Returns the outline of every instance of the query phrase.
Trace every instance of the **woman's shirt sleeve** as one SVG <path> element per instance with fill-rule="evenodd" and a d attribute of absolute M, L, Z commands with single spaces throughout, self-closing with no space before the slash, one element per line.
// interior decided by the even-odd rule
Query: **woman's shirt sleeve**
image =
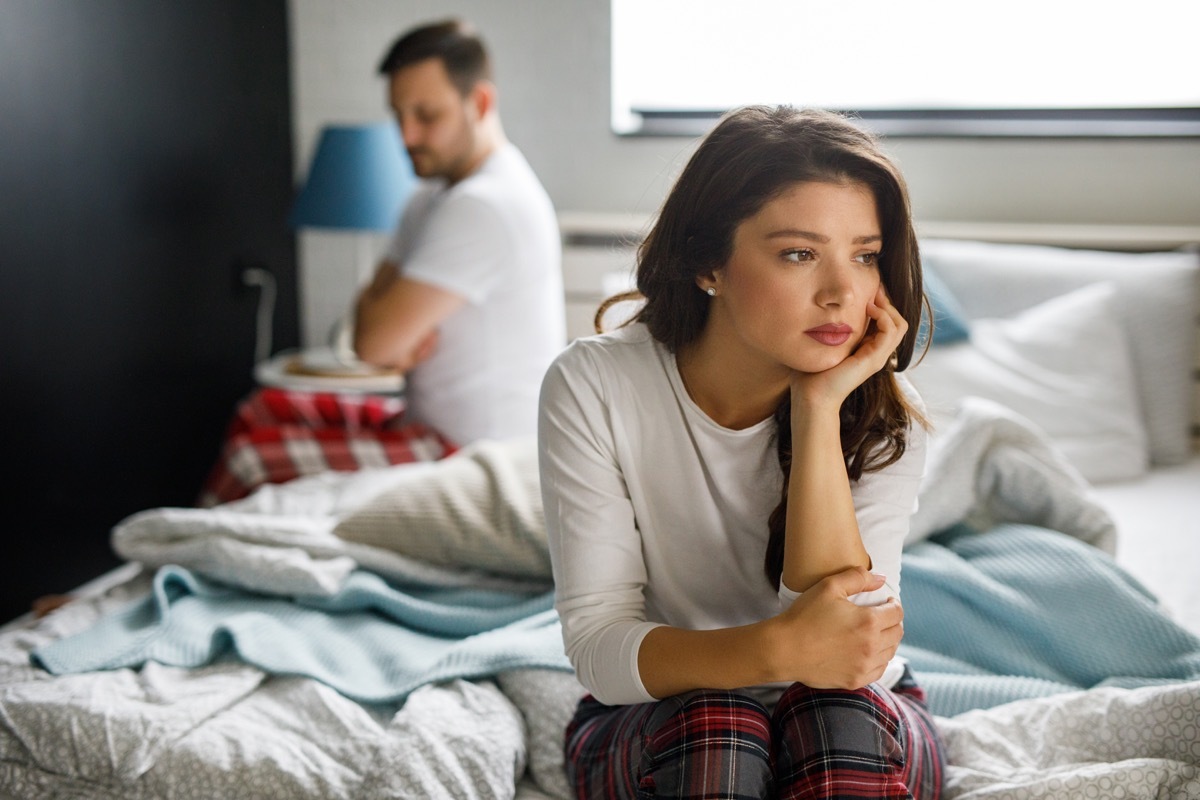
<path fill-rule="evenodd" d="M 604 379 L 598 357 L 579 343 L 568 348 L 549 369 L 542 384 L 539 421 L 539 462 L 544 509 L 556 589 L 556 607 L 561 619 L 566 652 L 582 685 L 604 704 L 645 703 L 654 699 L 644 688 L 637 670 L 637 654 L 643 637 L 658 624 L 645 621 L 643 588 L 647 579 L 641 539 L 617 454 L 614 436 L 614 410 L 604 394 L 614 388 Z"/>

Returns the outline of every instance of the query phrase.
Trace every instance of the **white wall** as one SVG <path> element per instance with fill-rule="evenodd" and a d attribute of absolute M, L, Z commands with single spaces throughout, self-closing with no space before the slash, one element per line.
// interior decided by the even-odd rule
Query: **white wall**
<path fill-rule="evenodd" d="M 291 0 L 293 103 L 298 177 L 304 171 L 321 124 L 383 119 L 386 115 L 383 79 L 374 73 L 379 59 L 394 37 L 412 25 L 453 15 L 469 18 L 482 31 L 495 60 L 501 112 L 508 136 L 524 151 L 560 211 L 598 211 L 645 215 L 653 213 L 694 143 L 680 139 L 624 139 L 609 130 L 609 0 Z M 1119 140 L 1107 141 L 895 139 L 887 145 L 908 176 L 916 218 L 926 220 L 1200 225 L 1200 140 L 1154 141 Z M 302 324 L 305 342 L 319 341 L 353 294 L 343 277 L 355 257 L 343 239 L 306 233 L 301 240 Z"/>

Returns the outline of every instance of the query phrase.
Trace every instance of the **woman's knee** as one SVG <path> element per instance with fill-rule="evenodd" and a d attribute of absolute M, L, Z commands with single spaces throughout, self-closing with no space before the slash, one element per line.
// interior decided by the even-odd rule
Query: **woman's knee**
<path fill-rule="evenodd" d="M 781 798 L 804 797 L 839 797 L 850 791 L 850 786 L 871 787 L 872 797 L 935 796 L 923 787 L 910 790 L 915 770 L 924 761 L 921 743 L 913 741 L 902 711 L 889 691 L 870 686 L 856 690 L 815 690 L 802 686 L 792 686 L 781 697 L 772 720 L 775 749 L 774 771 Z"/>
<path fill-rule="evenodd" d="M 873 685 L 854 690 L 817 690 L 795 683 L 781 697 L 772 720 L 773 735 L 778 738 L 782 749 L 790 752 L 793 758 L 823 758 L 827 752 L 858 752 L 875 751 L 874 755 L 897 767 L 902 764 L 907 735 L 902 714 L 894 697 L 888 692 Z"/>
<path fill-rule="evenodd" d="M 749 797 L 758 792 L 765 794 L 772 782 L 770 763 L 770 713 L 760 701 L 742 693 L 701 689 L 661 701 L 647 722 L 642 774 L 660 791 L 686 787 L 685 793 L 697 796 L 720 796 L 719 792 L 735 789 Z M 737 787 L 709 785 L 711 781 L 726 781 L 737 780 Z M 704 787 L 697 785 L 697 781 L 705 781 Z"/>
<path fill-rule="evenodd" d="M 859 715 L 882 722 L 895 732 L 901 724 L 901 712 L 893 695 L 875 684 L 852 690 L 834 689 L 814 689 L 799 683 L 794 683 L 784 692 L 776 706 L 775 719 L 798 714 L 838 714 Z"/>
<path fill-rule="evenodd" d="M 711 739 L 719 743 L 734 740 L 747 740 L 753 744 L 769 742 L 770 724 L 770 713 L 761 702 L 750 696 L 739 692 L 714 690 L 698 690 L 662 700 L 647 721 L 646 730 L 649 740 L 662 740 L 664 744 L 682 739 L 699 744 Z"/>

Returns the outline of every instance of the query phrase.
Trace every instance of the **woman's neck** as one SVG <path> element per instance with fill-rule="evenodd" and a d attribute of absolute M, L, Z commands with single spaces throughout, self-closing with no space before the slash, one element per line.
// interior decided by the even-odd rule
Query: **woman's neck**
<path fill-rule="evenodd" d="M 789 388 L 789 375 L 787 369 L 775 364 L 767 365 L 732 349 L 702 334 L 696 341 L 680 349 L 676 356 L 676 363 L 684 386 L 693 402 L 719 425 L 736 431 L 748 428 L 773 415 Z"/>

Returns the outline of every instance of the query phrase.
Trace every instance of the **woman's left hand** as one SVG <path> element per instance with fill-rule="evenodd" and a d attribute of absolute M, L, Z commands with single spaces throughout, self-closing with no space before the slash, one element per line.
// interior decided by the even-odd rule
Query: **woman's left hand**
<path fill-rule="evenodd" d="M 792 403 L 800 402 L 810 405 L 831 402 L 839 408 L 846 397 L 869 378 L 884 368 L 899 346 L 909 327 L 907 322 L 891 302 L 881 284 L 873 300 L 867 304 L 866 313 L 873 324 L 852 354 L 834 367 L 818 373 L 797 373 L 792 376 Z"/>

